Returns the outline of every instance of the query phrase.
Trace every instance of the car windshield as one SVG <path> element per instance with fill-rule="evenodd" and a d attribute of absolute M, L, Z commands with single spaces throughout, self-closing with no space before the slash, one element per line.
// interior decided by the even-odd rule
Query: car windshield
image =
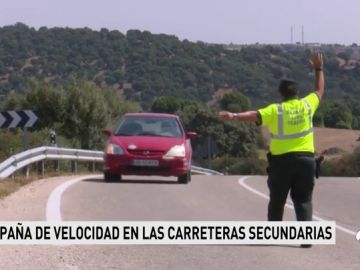
<path fill-rule="evenodd" d="M 123 136 L 149 136 L 172 137 L 182 137 L 182 131 L 176 118 L 158 117 L 152 117 L 132 116 L 128 116 L 123 118 L 118 127 L 114 135 Z"/>

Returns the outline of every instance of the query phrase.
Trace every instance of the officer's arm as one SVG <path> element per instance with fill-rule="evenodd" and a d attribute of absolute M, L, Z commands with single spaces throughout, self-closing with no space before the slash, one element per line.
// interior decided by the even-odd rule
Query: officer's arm
<path fill-rule="evenodd" d="M 259 118 L 258 113 L 257 111 L 249 111 L 238 113 L 233 113 L 225 111 L 223 111 L 219 113 L 219 117 L 226 120 L 231 120 L 246 121 L 250 121 L 254 122 L 258 121 Z"/>
<path fill-rule="evenodd" d="M 321 99 L 324 93 L 324 74 L 322 69 L 320 70 L 315 70 L 315 91 L 319 97 Z"/>
<path fill-rule="evenodd" d="M 310 61 L 315 71 L 315 91 L 319 97 L 321 99 L 324 93 L 324 81 L 323 62 L 323 58 L 321 53 L 314 53 L 311 58 Z"/>

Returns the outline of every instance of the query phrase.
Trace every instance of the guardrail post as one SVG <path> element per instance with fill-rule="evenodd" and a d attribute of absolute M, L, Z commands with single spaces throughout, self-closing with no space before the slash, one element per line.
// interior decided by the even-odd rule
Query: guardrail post
<path fill-rule="evenodd" d="M 94 174 L 95 170 L 95 162 L 93 160 L 92 165 L 92 171 Z"/>
<path fill-rule="evenodd" d="M 43 179 L 45 174 L 44 170 L 45 172 L 44 160 L 41 160 L 41 161 L 37 163 L 37 167 L 38 175 L 41 175 Z"/>
<path fill-rule="evenodd" d="M 71 167 L 72 173 L 77 174 L 77 161 L 76 160 L 72 160 L 71 163 Z"/>
<path fill-rule="evenodd" d="M 55 171 L 59 173 L 60 173 L 60 160 L 56 160 L 55 163 Z"/>
<path fill-rule="evenodd" d="M 29 166 L 25 166 L 27 167 L 23 168 L 23 173 L 24 173 L 26 178 L 28 178 L 30 173 L 30 169 Z"/>

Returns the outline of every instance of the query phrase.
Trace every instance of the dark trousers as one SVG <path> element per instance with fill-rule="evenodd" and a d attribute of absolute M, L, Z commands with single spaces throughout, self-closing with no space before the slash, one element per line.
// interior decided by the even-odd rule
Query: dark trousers
<path fill-rule="evenodd" d="M 302 153 L 290 153 L 288 154 L 274 156 L 270 156 L 269 161 L 269 170 L 268 185 L 270 192 L 270 199 L 268 207 L 268 221 L 281 221 L 283 217 L 284 207 L 289 191 L 294 205 L 297 221 L 312 221 L 312 195 L 314 184 L 315 166 L 316 166 L 314 157 L 310 154 Z"/>

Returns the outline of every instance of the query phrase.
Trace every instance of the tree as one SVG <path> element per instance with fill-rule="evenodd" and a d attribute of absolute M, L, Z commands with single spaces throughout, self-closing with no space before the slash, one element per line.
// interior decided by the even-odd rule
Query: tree
<path fill-rule="evenodd" d="M 140 112 L 142 109 L 139 103 L 127 100 L 116 91 L 110 88 L 102 88 L 101 91 L 102 95 L 104 95 L 105 102 L 108 109 L 109 114 L 109 118 L 108 127 L 112 127 L 115 123 L 123 114 L 131 112 Z"/>
<path fill-rule="evenodd" d="M 244 95 L 239 92 L 232 92 L 234 93 L 225 94 L 222 99 L 221 98 L 220 105 L 221 109 L 226 110 L 232 112 L 239 112 L 249 110 L 250 106 L 250 103 L 248 98 Z"/>
<path fill-rule="evenodd" d="M 60 122 L 63 120 L 65 112 L 65 102 L 66 95 L 63 89 L 49 84 L 49 83 L 37 81 L 33 79 L 28 82 L 29 90 L 25 92 L 25 102 L 23 108 L 27 109 L 36 110 L 40 117 L 37 127 L 41 129 L 45 127 L 50 128 L 54 128 L 56 123 Z"/>
<path fill-rule="evenodd" d="M 179 101 L 174 97 L 163 96 L 155 99 L 154 103 L 152 105 L 151 110 L 152 112 L 161 113 L 168 113 L 172 114 L 176 112 L 180 107 L 181 105 Z"/>
<path fill-rule="evenodd" d="M 91 83 L 80 80 L 73 80 L 65 89 L 67 95 L 65 101 L 65 113 L 62 125 L 62 132 L 68 139 L 77 138 L 80 142 L 80 147 L 83 149 L 97 149 L 102 145 L 103 139 L 102 131 L 106 127 L 109 120 L 109 116 L 110 114 L 103 95 L 100 88 Z"/>
<path fill-rule="evenodd" d="M 78 79 L 72 79 L 68 85 L 64 88 L 56 86 L 47 82 L 40 82 L 36 80 L 31 80 L 28 84 L 28 90 L 23 94 L 15 94 L 10 96 L 1 105 L 1 110 L 26 110 L 24 109 L 36 110 L 39 116 L 38 124 L 31 131 L 43 130 L 42 136 L 48 133 L 49 129 L 54 128 L 59 136 L 63 136 L 68 140 L 73 143 L 72 147 L 80 147 L 86 149 L 98 149 L 103 147 L 103 139 L 102 130 L 108 127 L 112 127 L 119 117 L 128 112 L 137 112 L 141 110 L 139 104 L 125 100 L 114 90 L 110 88 L 100 88 L 93 83 Z"/>
<path fill-rule="evenodd" d="M 332 102 L 327 105 L 325 110 L 324 113 L 324 123 L 326 127 L 337 128 L 351 129 L 352 125 L 352 114 L 351 112 L 345 104 L 338 102 Z"/>
<path fill-rule="evenodd" d="M 208 136 L 214 139 L 218 148 L 220 156 L 225 155 L 229 155 L 235 157 L 246 157 L 254 155 L 257 148 L 258 138 L 260 135 L 259 130 L 253 125 L 248 123 L 230 122 L 224 122 L 219 120 L 216 113 L 197 103 L 191 102 L 193 103 L 184 104 L 180 110 L 176 112 L 181 118 L 184 123 L 186 130 L 196 131 L 201 137 L 193 142 L 194 149 L 196 149 L 197 145 L 202 145 L 206 143 Z"/>

